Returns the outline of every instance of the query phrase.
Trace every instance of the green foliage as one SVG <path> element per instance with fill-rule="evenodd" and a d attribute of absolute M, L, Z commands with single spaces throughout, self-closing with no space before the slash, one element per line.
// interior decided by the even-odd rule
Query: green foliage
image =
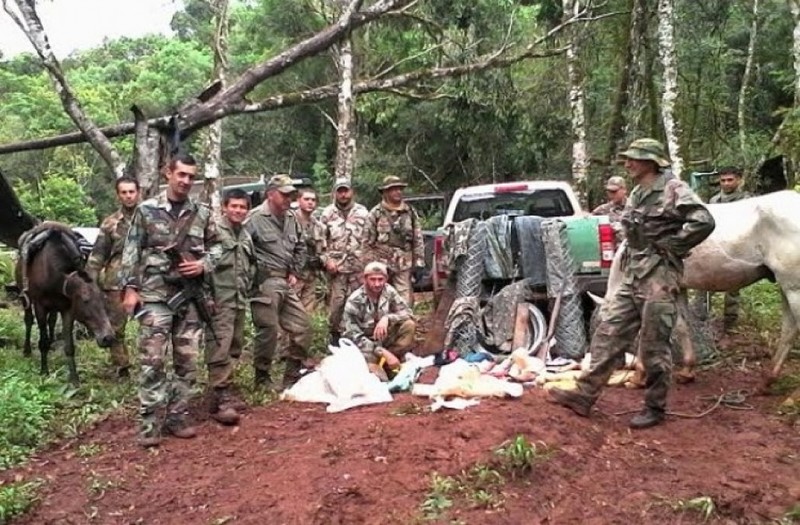
<path fill-rule="evenodd" d="M 45 220 L 59 221 L 74 226 L 95 226 L 98 220 L 88 203 L 88 199 L 81 185 L 74 179 L 64 175 L 52 173 L 44 178 L 37 187 L 24 181 L 18 181 L 16 189 L 19 198 L 25 209 L 35 216 Z"/>
<path fill-rule="evenodd" d="M 0 525 L 10 523 L 13 518 L 23 514 L 35 504 L 37 500 L 37 490 L 43 483 L 39 481 L 32 481 L 28 482 L 20 482 L 0 485 Z"/>
<path fill-rule="evenodd" d="M 674 500 L 664 497 L 658 497 L 660 503 L 669 507 L 674 511 L 682 514 L 687 512 L 697 514 L 705 521 L 707 521 L 716 514 L 716 507 L 713 499 L 709 496 L 700 496 L 686 500 L 680 499 Z"/>
<path fill-rule="evenodd" d="M 499 468 L 513 479 L 530 473 L 535 465 L 537 463 L 550 458 L 553 452 L 545 443 L 539 443 L 539 445 L 532 443 L 523 435 L 517 435 L 513 441 L 505 443 L 495 450 L 495 454 L 499 459 Z"/>
<path fill-rule="evenodd" d="M 76 436 L 82 429 L 124 406 L 125 402 L 133 397 L 133 385 L 129 382 L 108 382 L 109 368 L 107 351 L 88 341 L 76 341 L 76 351 L 83 385 L 77 391 L 67 383 L 65 363 L 62 352 L 52 352 L 50 359 L 53 372 L 47 377 L 39 376 L 38 359 L 22 357 L 21 347 L 25 336 L 21 310 L 13 309 L 0 310 L 0 337 L 6 342 L 0 356 L 0 471 L 25 460 L 35 450 L 55 438 Z"/>
<path fill-rule="evenodd" d="M 763 280 L 742 290 L 740 302 L 742 309 L 741 321 L 744 325 L 752 327 L 768 341 L 774 339 L 780 330 L 782 308 L 781 304 L 780 291 L 776 284 Z"/>
<path fill-rule="evenodd" d="M 10 283 L 14 281 L 15 265 L 16 260 L 12 253 L 12 252 L 5 251 L 0 253 L 0 283 Z M 1 332 L 0 337 L 2 337 Z"/>

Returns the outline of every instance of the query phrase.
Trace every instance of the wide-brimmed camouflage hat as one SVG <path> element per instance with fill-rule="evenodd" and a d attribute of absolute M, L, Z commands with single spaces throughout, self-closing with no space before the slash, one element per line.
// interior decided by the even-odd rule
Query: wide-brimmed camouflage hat
<path fill-rule="evenodd" d="M 387 190 L 387 189 L 395 187 L 406 187 L 408 184 L 403 181 L 400 177 L 394 176 L 388 176 L 383 179 L 383 184 L 380 188 L 381 191 Z"/>
<path fill-rule="evenodd" d="M 291 177 L 287 175 L 274 175 L 268 180 L 266 187 L 267 190 L 277 190 L 282 193 L 293 193 L 297 191 L 297 189 L 294 185 Z"/>
<path fill-rule="evenodd" d="M 661 167 L 667 167 L 671 164 L 663 144 L 655 139 L 645 138 L 633 141 L 626 150 L 617 155 L 623 159 L 628 158 L 636 160 L 648 160 L 656 162 Z"/>

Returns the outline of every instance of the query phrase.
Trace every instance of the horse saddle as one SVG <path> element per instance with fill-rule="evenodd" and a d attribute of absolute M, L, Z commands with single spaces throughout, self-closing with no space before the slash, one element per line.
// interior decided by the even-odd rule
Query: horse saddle
<path fill-rule="evenodd" d="M 93 247 L 78 233 L 58 228 L 48 228 L 32 234 L 32 236 L 24 241 L 28 246 L 28 251 L 27 260 L 30 261 L 42 248 L 49 239 L 53 238 L 60 241 L 62 245 L 66 250 L 70 258 L 77 263 L 84 263 Z"/>

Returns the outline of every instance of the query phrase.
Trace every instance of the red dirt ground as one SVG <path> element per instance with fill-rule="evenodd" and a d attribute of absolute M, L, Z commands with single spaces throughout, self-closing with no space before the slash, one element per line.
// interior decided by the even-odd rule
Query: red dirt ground
<path fill-rule="evenodd" d="M 321 406 L 281 403 L 250 409 L 239 428 L 225 428 L 204 420 L 199 437 L 192 441 L 166 440 L 159 450 L 145 451 L 136 446 L 132 418 L 120 416 L 107 420 L 77 439 L 42 452 L 27 465 L 2 474 L 2 479 L 45 479 L 39 504 L 18 523 L 36 524 L 131 523 L 158 524 L 346 524 L 419 523 L 425 521 L 420 506 L 431 490 L 430 473 L 454 476 L 476 464 L 495 461 L 494 449 L 521 433 L 533 442 L 544 442 L 555 451 L 521 479 L 501 485 L 503 504 L 490 511 L 474 507 L 462 496 L 435 522 L 480 524 L 583 523 L 702 523 L 699 513 L 672 508 L 680 501 L 708 495 L 716 505 L 715 523 L 769 523 L 800 502 L 800 431 L 775 413 L 780 397 L 749 396 L 755 410 L 744 411 L 721 407 L 702 419 L 669 418 L 665 425 L 635 433 L 626 428 L 628 417 L 610 414 L 639 407 L 643 392 L 608 388 L 591 419 L 584 419 L 546 401 L 542 390 L 527 391 L 519 400 L 489 400 L 464 411 L 425 412 L 412 408 L 428 405 L 424 399 L 401 395 L 392 404 L 358 408 L 339 414 L 326 414 Z M 757 387 L 759 369 L 751 364 L 748 371 L 722 367 L 701 373 L 696 384 L 675 386 L 670 401 L 671 410 L 698 413 L 709 405 L 697 396 Z M 82 458 L 78 447 L 96 444 L 101 446 L 99 453 Z"/>

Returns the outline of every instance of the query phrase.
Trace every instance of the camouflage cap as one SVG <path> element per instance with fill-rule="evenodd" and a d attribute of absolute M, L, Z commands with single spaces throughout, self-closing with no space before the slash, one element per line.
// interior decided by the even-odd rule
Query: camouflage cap
<path fill-rule="evenodd" d="M 333 190 L 335 191 L 339 189 L 340 188 L 348 188 L 348 189 L 352 188 L 352 185 L 351 180 L 345 177 L 339 177 L 341 178 L 337 178 L 334 184 Z"/>
<path fill-rule="evenodd" d="M 271 177 L 267 183 L 266 188 L 268 190 L 276 190 L 282 193 L 293 193 L 297 191 L 297 190 L 293 183 L 293 179 L 287 175 L 275 175 Z"/>
<path fill-rule="evenodd" d="M 363 272 L 364 276 L 377 273 L 383 275 L 384 277 L 388 277 L 388 270 L 387 266 L 383 263 L 378 261 L 373 261 L 366 265 Z"/>
<path fill-rule="evenodd" d="M 613 176 L 608 179 L 606 185 L 606 189 L 612 191 L 617 191 L 622 188 L 627 188 L 626 182 L 624 178 L 620 176 Z"/>
<path fill-rule="evenodd" d="M 628 158 L 636 160 L 649 160 L 655 162 L 662 168 L 670 166 L 670 162 L 664 146 L 661 142 L 648 138 L 634 140 L 625 151 L 621 152 L 618 156 L 623 159 Z"/>
<path fill-rule="evenodd" d="M 380 188 L 381 191 L 383 191 L 393 187 L 405 187 L 408 185 L 400 177 L 394 176 L 388 176 L 383 179 L 383 184 Z"/>

